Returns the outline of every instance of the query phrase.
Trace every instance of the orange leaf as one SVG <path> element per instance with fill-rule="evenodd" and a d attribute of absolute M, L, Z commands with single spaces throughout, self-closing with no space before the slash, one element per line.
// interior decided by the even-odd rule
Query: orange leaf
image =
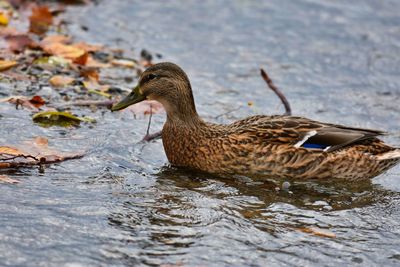
<path fill-rule="evenodd" d="M 49 79 L 49 83 L 54 87 L 62 87 L 70 84 L 74 82 L 74 78 L 73 78 L 66 76 L 59 75 L 55 75 Z"/>
<path fill-rule="evenodd" d="M 53 16 L 48 7 L 46 6 L 37 6 L 32 8 L 32 13 L 29 19 L 30 19 L 30 32 L 32 32 L 39 35 L 44 34 L 52 23 L 53 21 Z"/>
<path fill-rule="evenodd" d="M 10 61 L 4 60 L 0 60 L 0 71 L 3 71 L 11 68 L 18 64 L 16 61 Z"/>
<path fill-rule="evenodd" d="M 31 104 L 37 108 L 38 108 L 45 104 L 46 103 L 44 99 L 41 97 L 37 95 L 36 95 L 32 97 L 29 101 Z"/>
<path fill-rule="evenodd" d="M 50 36 L 46 36 L 41 42 L 42 45 L 52 43 L 59 43 L 66 44 L 70 42 L 71 38 L 69 36 L 61 35 L 48 35 Z"/>
<path fill-rule="evenodd" d="M 87 52 L 94 52 L 99 51 L 104 47 L 100 45 L 96 45 L 88 44 L 84 42 L 81 42 L 73 44 L 74 47 L 84 50 Z"/>
<path fill-rule="evenodd" d="M 46 43 L 48 44 L 43 44 L 42 48 L 43 47 L 44 51 L 50 54 L 62 57 L 68 59 L 75 60 L 83 56 L 86 52 L 83 50 L 79 48 L 70 45 L 66 45 L 61 43 Z"/>
<path fill-rule="evenodd" d="M 133 60 L 118 59 L 114 59 L 116 60 L 112 60 L 111 63 L 113 65 L 121 67 L 133 68 L 135 66 L 135 62 L 131 61 Z"/>
<path fill-rule="evenodd" d="M 84 54 L 73 60 L 73 63 L 75 63 L 79 65 L 85 65 L 87 61 L 88 57 L 88 53 L 86 51 Z"/>

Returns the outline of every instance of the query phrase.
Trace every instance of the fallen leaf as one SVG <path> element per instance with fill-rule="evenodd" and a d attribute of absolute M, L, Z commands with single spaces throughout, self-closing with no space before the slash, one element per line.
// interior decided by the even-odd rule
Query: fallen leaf
<path fill-rule="evenodd" d="M 55 75 L 49 79 L 49 83 L 54 87 L 64 87 L 64 86 L 72 84 L 74 82 L 74 78 L 67 76 L 59 75 Z"/>
<path fill-rule="evenodd" d="M 315 227 L 305 227 L 296 229 L 302 232 L 311 234 L 322 237 L 335 238 L 336 238 L 336 234 L 325 229 L 323 229 Z"/>
<path fill-rule="evenodd" d="M 154 100 L 147 100 L 143 101 L 129 107 L 125 109 L 128 110 L 132 112 L 136 115 L 149 115 L 150 113 L 155 114 L 164 112 L 164 109 L 162 105 L 158 102 Z"/>
<path fill-rule="evenodd" d="M 5 183 L 12 184 L 16 184 L 21 183 L 17 180 L 13 179 L 6 175 L 0 175 L 0 182 Z"/>
<path fill-rule="evenodd" d="M 93 80 L 97 82 L 99 81 L 99 75 L 98 71 L 94 68 L 82 68 L 80 71 L 80 76 L 81 76 L 89 80 Z"/>
<path fill-rule="evenodd" d="M 9 22 L 9 18 L 4 12 L 0 11 L 0 25 L 5 26 L 7 26 Z"/>
<path fill-rule="evenodd" d="M 94 124 L 95 120 L 89 117 L 79 117 L 72 114 L 68 112 L 52 111 L 44 111 L 34 114 L 32 118 L 35 123 L 39 123 L 40 125 L 44 127 L 57 126 L 68 127 L 81 124 L 79 123 L 81 122 L 89 122 Z"/>
<path fill-rule="evenodd" d="M 31 98 L 29 98 L 25 96 L 13 96 L 1 99 L 0 98 L 0 102 L 8 102 L 15 105 L 24 107 L 29 109 L 36 110 L 40 107 L 45 104 L 45 100 L 43 100 L 43 98 L 39 96 L 35 96 Z"/>
<path fill-rule="evenodd" d="M 70 42 L 71 40 L 72 39 L 68 36 L 62 35 L 47 35 L 41 42 L 41 44 L 42 46 L 46 44 L 55 43 L 59 43 L 66 44 Z"/>
<path fill-rule="evenodd" d="M 74 159 L 82 157 L 84 153 L 80 152 L 72 153 L 64 153 L 48 147 L 48 142 L 47 138 L 43 137 L 36 137 L 35 139 L 23 142 L 23 144 L 14 147 L 8 146 L 0 146 L 0 168 L 14 168 L 26 166 L 32 166 L 36 165 L 53 163 L 62 161 L 70 159 Z"/>
<path fill-rule="evenodd" d="M 36 48 L 38 47 L 37 43 L 26 34 L 11 34 L 13 35 L 8 35 L 4 36 L 4 38 L 7 42 L 10 50 L 14 52 L 21 52 L 25 50 L 27 48 Z"/>
<path fill-rule="evenodd" d="M 37 59 L 32 63 L 34 64 L 41 65 L 45 65 L 60 66 L 65 68 L 69 66 L 71 63 L 71 61 L 62 57 L 56 56 L 52 56 L 48 57 L 42 57 Z"/>
<path fill-rule="evenodd" d="M 111 64 L 117 66 L 122 67 L 133 68 L 135 66 L 135 62 L 131 60 L 121 59 L 115 59 L 111 61 Z"/>
<path fill-rule="evenodd" d="M 88 59 L 88 54 L 86 51 L 85 53 L 77 58 L 73 59 L 73 62 L 76 64 L 81 65 L 85 65 Z"/>
<path fill-rule="evenodd" d="M 1 71 L 7 70 L 17 65 L 18 63 L 16 61 L 0 60 L 0 71 Z"/>
<path fill-rule="evenodd" d="M 40 35 L 44 34 L 52 23 L 53 21 L 53 16 L 48 7 L 46 6 L 36 6 L 32 8 L 32 13 L 29 19 L 30 21 L 30 26 L 29 31 Z"/>
<path fill-rule="evenodd" d="M 89 79 L 89 80 L 83 82 L 84 87 L 89 91 L 95 91 L 106 92 L 111 87 L 108 85 L 100 85 L 97 81 L 93 79 Z"/>
<path fill-rule="evenodd" d="M 47 43 L 42 46 L 43 50 L 49 54 L 59 56 L 67 59 L 76 60 L 85 55 L 86 51 L 82 49 L 73 46 L 60 43 Z"/>
<path fill-rule="evenodd" d="M 74 47 L 81 49 L 87 52 L 95 52 L 99 51 L 103 49 L 103 46 L 99 45 L 96 45 L 88 44 L 84 42 L 81 42 L 73 44 Z"/>

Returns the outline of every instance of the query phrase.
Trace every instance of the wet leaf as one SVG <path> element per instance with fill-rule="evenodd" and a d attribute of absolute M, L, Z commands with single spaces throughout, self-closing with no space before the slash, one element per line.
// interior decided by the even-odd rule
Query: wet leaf
<path fill-rule="evenodd" d="M 65 58 L 65 59 L 78 60 L 86 54 L 86 51 L 82 49 L 75 47 L 71 45 L 67 45 L 62 43 L 47 43 L 42 46 L 45 52 L 49 53 L 49 54 Z"/>
<path fill-rule="evenodd" d="M 14 147 L 8 146 L 0 146 L 0 168 L 14 168 L 26 166 L 32 166 L 36 165 L 53 163 L 62 161 L 70 159 L 74 159 L 82 157 L 84 153 L 83 152 L 69 153 L 60 152 L 54 149 L 48 147 L 48 142 L 47 138 L 43 137 L 37 137 L 33 140 L 26 141 L 19 145 Z"/>
<path fill-rule="evenodd" d="M 54 87 L 64 87 L 64 86 L 72 84 L 74 82 L 74 78 L 67 76 L 59 75 L 55 75 L 49 79 L 49 83 Z"/>
<path fill-rule="evenodd" d="M 0 60 L 0 71 L 1 71 L 7 70 L 17 65 L 18 63 L 16 61 Z"/>
<path fill-rule="evenodd" d="M 46 6 L 37 6 L 32 8 L 32 13 L 29 19 L 30 21 L 30 29 L 29 27 L 30 32 L 41 35 L 45 33 L 46 32 L 53 21 L 53 16 L 48 7 Z"/>
<path fill-rule="evenodd" d="M 16 184 L 21 183 L 17 180 L 13 179 L 6 175 L 0 175 L 0 183 Z M 1 164 L 0 167 L 1 169 Z"/>
<path fill-rule="evenodd" d="M 34 96 L 28 101 L 37 108 L 38 108 L 45 104 L 46 103 L 44 99 L 41 97 L 37 95 Z"/>
<path fill-rule="evenodd" d="M 315 227 L 305 227 L 296 229 L 302 232 L 311 234 L 322 237 L 335 238 L 336 238 L 336 234 L 325 229 L 323 229 Z"/>
<path fill-rule="evenodd" d="M 80 76 L 81 76 L 89 80 L 92 80 L 98 82 L 99 80 L 99 75 L 98 71 L 94 68 L 84 68 L 80 70 Z"/>
<path fill-rule="evenodd" d="M 164 108 L 163 107 L 159 102 L 152 100 L 147 100 L 128 107 L 128 108 L 125 109 L 128 110 L 132 112 L 136 115 L 149 115 L 150 113 L 155 114 L 164 112 Z"/>
<path fill-rule="evenodd" d="M 35 114 L 34 114 L 32 118 L 34 122 L 39 124 L 44 127 L 57 126 L 67 127 L 79 125 L 81 121 L 82 122 L 88 122 L 93 123 L 96 121 L 92 118 L 88 117 L 79 117 L 72 114 L 68 112 L 52 111 L 42 111 L 44 112 L 39 112 Z"/>
<path fill-rule="evenodd" d="M 34 110 L 39 108 L 40 107 L 45 104 L 45 100 L 42 97 L 38 96 L 34 96 L 31 98 L 29 98 L 25 96 L 13 96 L 1 99 L 0 98 L 0 102 L 8 102 L 15 105 L 24 107 L 30 109 Z"/>
<path fill-rule="evenodd" d="M 36 59 L 33 63 L 33 64 L 42 65 L 49 65 L 56 66 L 67 67 L 70 65 L 71 61 L 66 59 L 62 57 L 56 56 L 52 56 L 48 57 L 43 57 Z"/>
<path fill-rule="evenodd" d="M 80 43 L 75 43 L 73 46 L 77 48 L 81 49 L 87 52 L 95 52 L 99 51 L 103 49 L 103 46 L 99 45 L 96 45 L 88 44 L 84 42 L 78 42 Z"/>
<path fill-rule="evenodd" d="M 132 68 L 135 66 L 135 62 L 131 60 L 121 59 L 115 59 L 111 61 L 111 64 L 115 66 L 123 67 Z"/>
<path fill-rule="evenodd" d="M 96 91 L 105 92 L 111 87 L 108 85 L 100 85 L 97 81 L 93 79 L 89 79 L 89 80 L 83 82 L 84 87 L 90 91 Z"/>
<path fill-rule="evenodd" d="M 8 47 L 11 51 L 19 53 L 23 51 L 27 48 L 37 48 L 38 44 L 28 35 L 24 33 L 17 32 L 15 29 L 11 29 L 7 28 L 7 30 L 2 31 L 1 35 L 2 35 L 7 42 L 8 46 Z"/>
<path fill-rule="evenodd" d="M 42 46 L 46 44 L 55 43 L 59 43 L 66 44 L 70 42 L 71 40 L 72 39 L 68 36 L 62 35 L 47 35 L 41 42 L 41 44 Z"/>
<path fill-rule="evenodd" d="M 0 11 L 0 25 L 5 26 L 7 26 L 9 22 L 9 18 L 8 17 L 4 12 Z"/>

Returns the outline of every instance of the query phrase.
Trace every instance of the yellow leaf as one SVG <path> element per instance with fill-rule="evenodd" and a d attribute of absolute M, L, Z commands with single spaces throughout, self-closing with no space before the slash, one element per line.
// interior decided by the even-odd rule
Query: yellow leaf
<path fill-rule="evenodd" d="M 7 16 L 2 12 L 0 12 L 0 25 L 7 26 L 9 22 L 8 16 Z"/>
<path fill-rule="evenodd" d="M 18 63 L 16 61 L 0 60 L 0 71 L 2 71 L 12 68 L 12 67 L 17 65 Z"/>

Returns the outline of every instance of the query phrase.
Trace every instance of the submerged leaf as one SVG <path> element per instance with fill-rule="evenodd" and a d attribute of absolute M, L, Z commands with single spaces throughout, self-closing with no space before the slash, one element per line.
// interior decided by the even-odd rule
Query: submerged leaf
<path fill-rule="evenodd" d="M 36 165 L 53 163 L 62 161 L 70 159 L 74 159 L 79 158 L 83 156 L 83 152 L 72 153 L 68 153 L 60 152 L 54 149 L 48 148 L 48 142 L 47 138 L 43 137 L 37 137 L 33 140 L 27 141 L 22 144 L 15 147 L 7 146 L 0 146 L 0 168 L 14 168 L 26 166 L 32 166 Z"/>
<path fill-rule="evenodd" d="M 92 118 L 88 117 L 79 117 L 72 114 L 68 112 L 52 111 L 42 111 L 44 112 L 39 112 L 35 114 L 34 114 L 32 118 L 34 122 L 38 123 L 42 126 L 44 127 L 57 126 L 67 127 L 71 126 L 78 125 L 82 122 L 88 122 L 93 123 L 96 121 Z"/>

